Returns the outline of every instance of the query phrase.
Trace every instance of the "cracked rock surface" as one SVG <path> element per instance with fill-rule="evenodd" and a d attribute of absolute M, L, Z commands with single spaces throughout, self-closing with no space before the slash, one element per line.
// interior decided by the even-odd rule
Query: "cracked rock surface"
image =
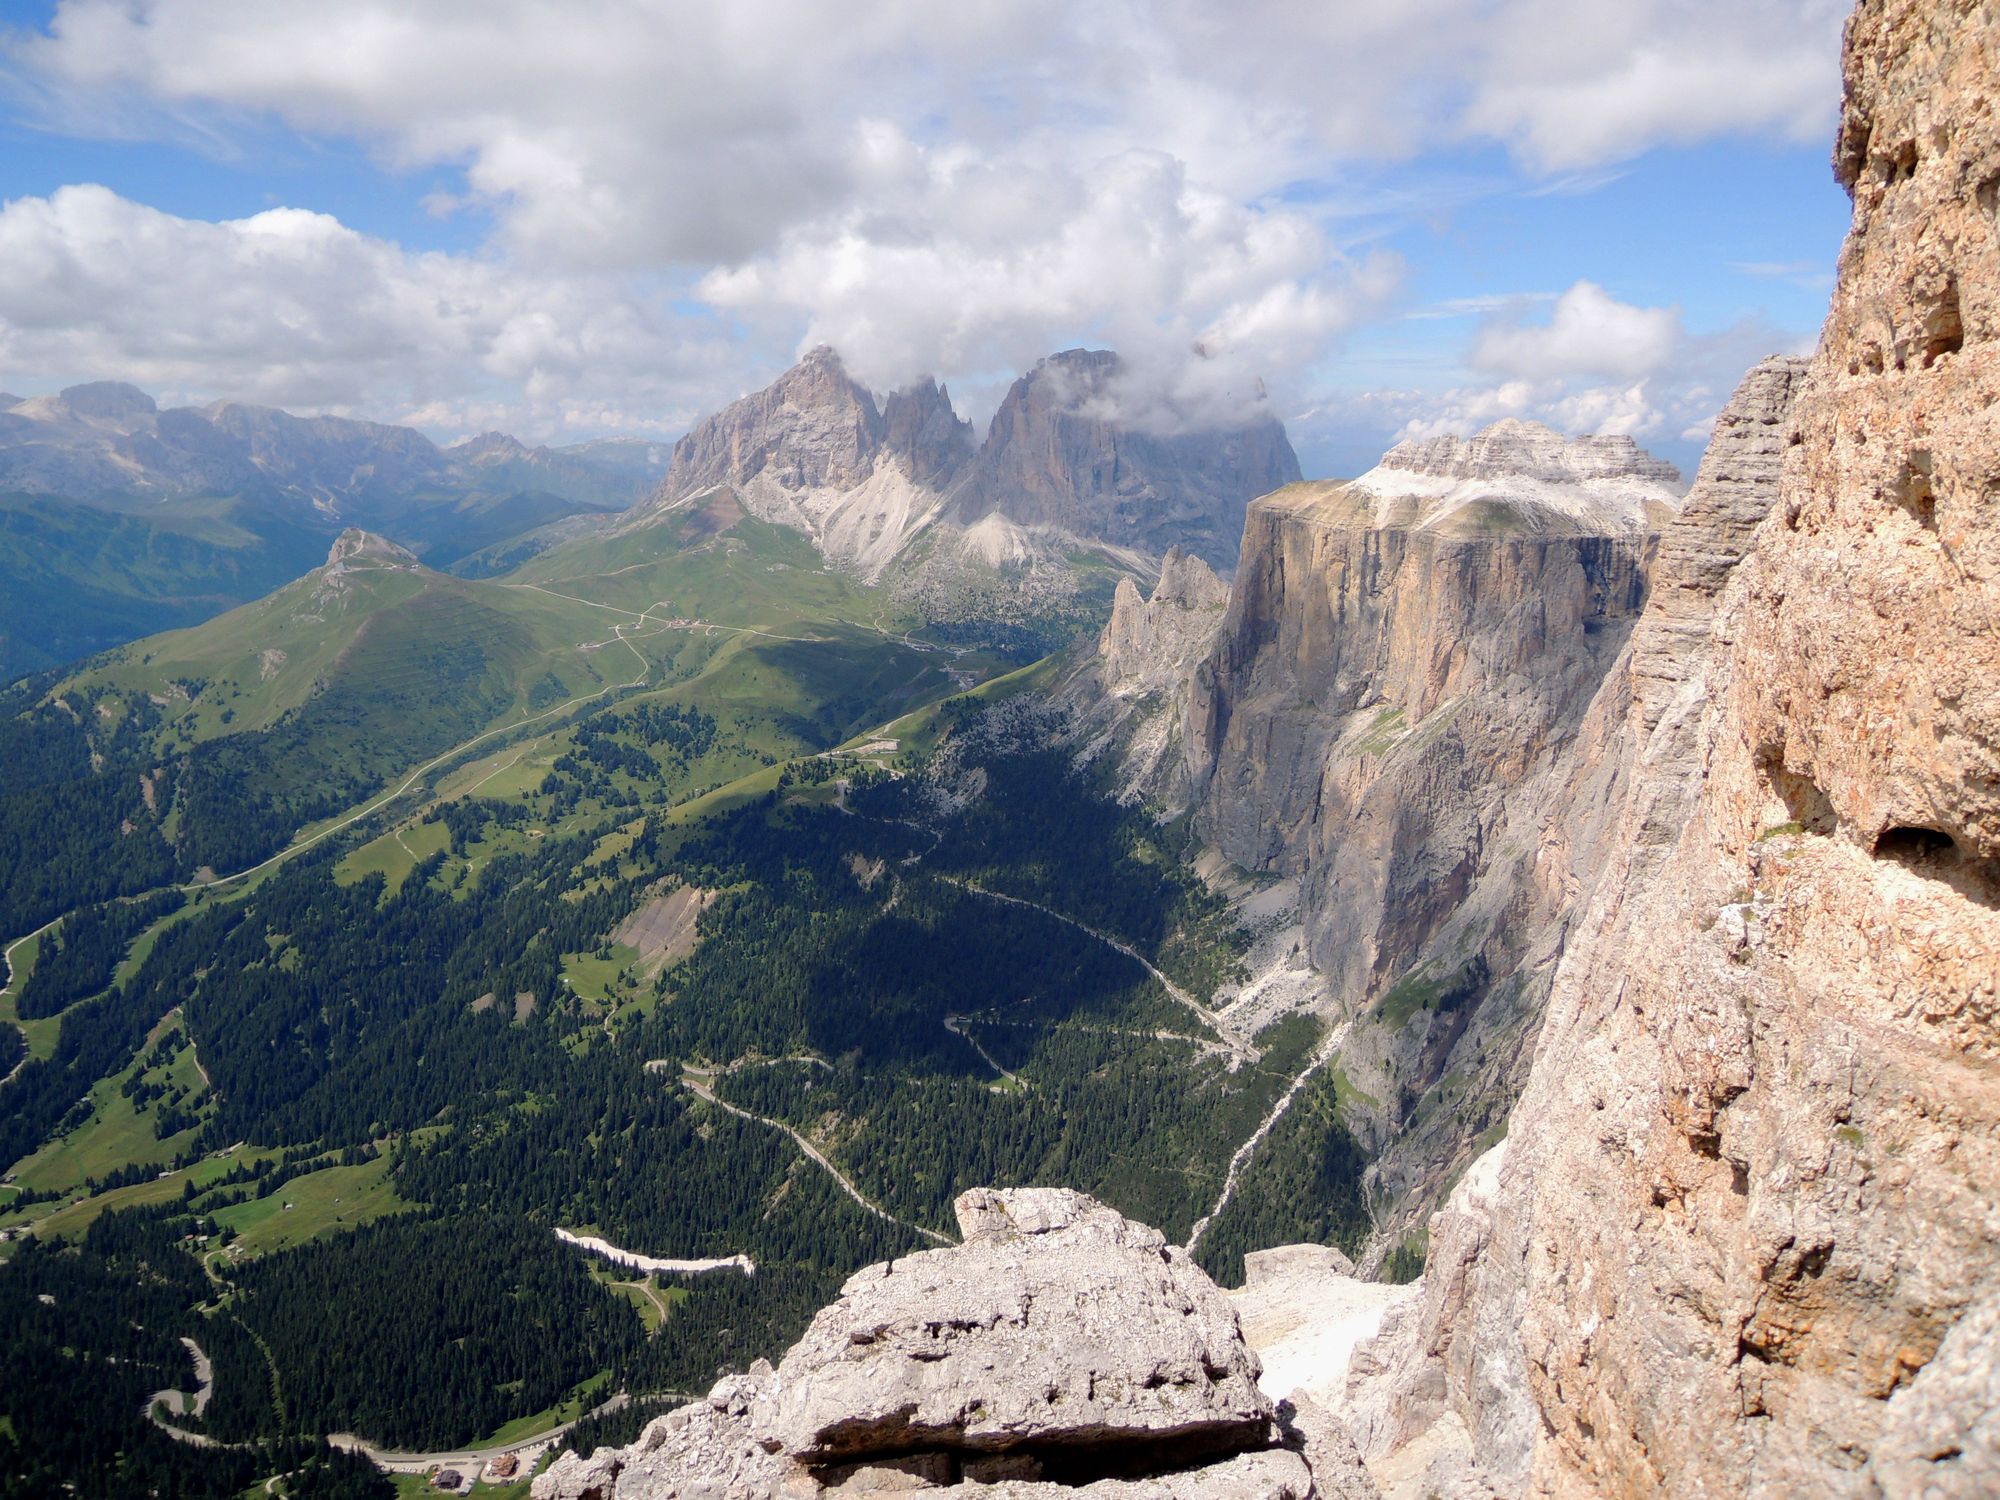
<path fill-rule="evenodd" d="M 964 1244 L 872 1266 L 854 1275 L 780 1363 L 721 1381 L 707 1399 L 655 1420 L 632 1448 L 566 1456 L 535 1483 L 537 1500 L 745 1500 L 916 1491 L 1011 1500 L 1076 1495 L 1113 1500 L 1293 1500 L 1374 1494 L 1344 1428 L 1320 1410 L 1277 1405 L 1258 1387 L 1259 1368 L 1227 1299 L 1183 1252 L 1087 1196 L 1061 1189 L 980 1190 L 961 1195 L 956 1207 Z M 1328 1471 L 1316 1489 L 1314 1462 Z"/>

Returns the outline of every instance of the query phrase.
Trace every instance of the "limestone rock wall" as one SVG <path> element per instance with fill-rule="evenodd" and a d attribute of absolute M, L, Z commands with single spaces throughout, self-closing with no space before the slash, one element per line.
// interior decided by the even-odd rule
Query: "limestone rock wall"
<path fill-rule="evenodd" d="M 1541 503 L 1518 507 L 1519 524 L 1488 501 L 1483 535 L 1452 526 L 1381 525 L 1375 497 L 1349 486 L 1297 485 L 1252 505 L 1242 563 L 1216 649 L 1192 676 L 1187 717 L 1188 773 L 1202 833 L 1236 865 L 1296 878 L 1305 951 L 1337 1013 L 1374 1012 L 1351 1031 L 1342 1070 L 1380 1105 L 1357 1120 L 1378 1152 L 1373 1184 L 1385 1232 L 1400 1236 L 1406 1211 L 1427 1215 L 1445 1178 L 1466 1160 L 1472 1140 L 1502 1121 L 1522 1082 L 1569 894 L 1543 835 L 1572 781 L 1577 734 L 1645 599 L 1649 534 L 1590 535 Z"/>
<path fill-rule="evenodd" d="M 654 1500 L 725 1495 L 734 1500 L 806 1500 L 814 1495 L 916 1492 L 1007 1500 L 1373 1500 L 1376 1493 L 1344 1428 L 1316 1407 L 1277 1404 L 1257 1384 L 1261 1371 L 1229 1302 L 1185 1252 L 1083 1195 L 1059 1189 L 971 1190 L 955 1204 L 964 1243 L 860 1270 L 781 1361 L 720 1382 L 707 1398 L 654 1421 L 633 1447 L 564 1456 L 533 1485 L 538 1500 Z"/>
<path fill-rule="evenodd" d="M 1838 168 L 1855 210 L 1823 339 L 1784 427 L 1779 495 L 1703 633 L 1692 614 L 1658 608 L 1637 636 L 1618 841 L 1557 977 L 1537 1055 L 1493 1193 L 1477 1215 L 1446 1213 L 1433 1238 L 1462 1269 L 1425 1287 L 1428 1347 L 1402 1368 L 1400 1430 L 1371 1437 L 1380 1470 L 1448 1424 L 1473 1435 L 1463 1455 L 1505 1494 L 1971 1495 L 2000 1492 L 2000 1040 L 2000 511 L 2000 228 L 1994 207 L 2000 183 L 2000 11 L 1972 0 L 1864 0 L 1849 23 Z M 1370 1356 L 1378 1368 L 1408 1357 L 1391 1339 Z M 1704 569 L 1697 548 L 1679 553 L 1684 578 Z"/>
<path fill-rule="evenodd" d="M 1188 805 L 1187 733 L 1189 673 L 1212 651 L 1228 605 L 1230 590 L 1200 558 L 1175 546 L 1168 551 L 1150 598 L 1128 578 L 1118 582 L 1111 616 L 1092 651 L 1081 656 L 1055 695 L 1073 713 L 1073 733 L 1086 759 L 1107 753 L 1116 757 L 1118 794 L 1129 800 L 1147 799 L 1163 811 L 1179 813 Z"/>

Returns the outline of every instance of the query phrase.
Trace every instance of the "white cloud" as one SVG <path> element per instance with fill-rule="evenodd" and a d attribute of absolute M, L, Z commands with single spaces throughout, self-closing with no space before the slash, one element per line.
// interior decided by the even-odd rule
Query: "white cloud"
<path fill-rule="evenodd" d="M 1257 398 L 1260 379 L 1286 381 L 1322 355 L 1330 342 L 1394 291 L 1401 267 L 1381 254 L 1349 266 L 1306 215 L 1275 208 L 1247 208 L 1191 185 L 1180 161 L 1158 152 L 1129 152 L 1093 162 L 1021 152 L 1004 173 L 961 152 L 924 149 L 902 140 L 894 151 L 898 166 L 867 205 L 800 226 L 771 254 L 709 274 L 699 288 L 711 303 L 749 315 L 791 312 L 806 323 L 802 344 L 831 343 L 863 382 L 887 390 L 936 370 L 1016 372 L 1049 351 L 1055 338 L 1117 347 L 1132 370 L 1123 392 L 1125 418 L 1160 425 L 1229 420 Z"/>
<path fill-rule="evenodd" d="M 102 371 L 209 390 L 295 391 L 342 403 L 393 386 L 413 410 L 464 398 L 571 420 L 580 412 L 679 412 L 689 370 L 725 370 L 720 399 L 806 342 L 832 340 L 867 379 L 886 386 L 928 371 L 976 391 L 1068 341 L 1114 343 L 1134 361 L 1133 409 L 1186 421 L 1239 404 L 1261 376 L 1282 394 L 1394 291 L 1398 264 L 1333 239 L 1342 204 L 1291 190 L 1337 181 L 1344 165 L 1496 141 L 1551 191 L 1588 190 L 1647 147 L 1742 131 L 1791 140 L 1825 135 L 1837 94 L 1838 0 L 1346 0 L 1250 0 L 1226 11 L 1197 1 L 885 0 L 858 7 L 784 0 L 60 0 L 49 26 L 5 38 L 5 70 L 46 126 L 75 133 L 155 134 L 224 148 L 245 130 L 277 122 L 310 137 L 361 141 L 388 168 L 440 177 L 424 200 L 431 213 L 489 212 L 495 237 L 477 256 L 419 257 L 308 216 L 244 278 L 271 306 L 217 289 L 229 313 L 208 352 L 171 291 L 98 304 L 66 347 L 129 361 Z M 1589 354 L 1603 379 L 1630 387 L 1678 332 L 1669 313 L 1592 300 L 1574 287 L 1547 327 L 1492 327 L 1481 366 L 1502 380 L 1545 381 Z M 93 225 L 72 205 L 65 243 L 73 261 L 120 267 L 119 286 L 208 287 L 209 271 L 170 260 L 200 240 L 245 258 L 253 224 L 195 226 L 86 249 Z M 746 345 L 732 352 L 660 309 L 663 295 L 695 288 L 734 322 Z M 265 348 L 280 306 L 306 335 L 262 365 L 231 344 Z M 19 303 L 9 348 L 37 347 L 34 307 Z"/>
<path fill-rule="evenodd" d="M 1678 311 L 1666 308 L 1643 308 L 1620 302 L 1592 282 L 1578 281 L 1555 301 L 1548 323 L 1490 322 L 1481 332 L 1469 357 L 1473 367 L 1525 381 L 1586 374 L 1626 379 L 1642 378 L 1657 371 L 1671 356 L 1683 337 Z"/>
<path fill-rule="evenodd" d="M 1764 132 L 1799 143 L 1826 138 L 1830 123 L 1840 22 L 1850 8 L 1845 0 L 1687 0 L 1518 0 L 1489 12 L 1492 41 L 1483 73 L 1462 118 L 1462 128 L 1508 142 L 1521 158 L 1546 171 L 1563 172 L 1599 166 L 1662 144 L 1685 144 L 1732 132 Z"/>
<path fill-rule="evenodd" d="M 1591 282 L 1578 282 L 1557 298 L 1546 323 L 1520 322 L 1514 308 L 1496 314 L 1480 328 L 1467 355 L 1467 366 L 1496 377 L 1490 384 L 1464 384 L 1439 393 L 1402 392 L 1364 404 L 1377 429 L 1391 427 L 1396 438 L 1467 435 L 1503 417 L 1534 418 L 1567 433 L 1620 434 L 1655 443 L 1690 471 L 1718 411 L 1749 367 L 1767 354 L 1809 352 L 1812 340 L 1790 335 L 1759 319 L 1748 319 L 1712 333 L 1690 334 L 1675 310 L 1627 305 Z"/>
<path fill-rule="evenodd" d="M 691 326 L 623 283 L 602 278 L 526 276 L 493 262 L 436 253 L 411 254 L 314 212 L 281 209 L 214 224 L 167 215 L 97 186 L 74 186 L 0 206 L 0 369 L 22 386 L 113 373 L 169 397 L 229 396 L 298 408 L 396 417 L 420 413 L 429 425 L 448 428 L 509 424 L 550 435 L 572 427 L 676 428 L 706 404 L 718 382 L 741 380 L 743 354 L 709 330 Z"/>

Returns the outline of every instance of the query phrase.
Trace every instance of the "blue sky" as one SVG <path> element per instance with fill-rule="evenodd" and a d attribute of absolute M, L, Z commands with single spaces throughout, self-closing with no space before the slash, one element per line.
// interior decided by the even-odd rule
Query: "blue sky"
<path fill-rule="evenodd" d="M 1522 414 L 1568 428 L 1624 431 L 1687 467 L 1736 375 L 1762 352 L 1809 347 L 1821 317 L 1848 208 L 1826 165 L 1838 94 L 1836 0 L 1353 0 L 1339 8 L 1268 0 L 1222 12 L 1187 0 L 1077 7 L 1039 1 L 832 8 L 806 0 L 664 5 L 643 0 L 68 0 L 0 8 L 0 387 L 28 394 L 83 378 L 127 378 L 171 400 L 236 398 L 415 422 L 445 438 L 495 425 L 553 442 L 620 430 L 669 435 L 828 340 L 879 390 L 934 372 L 978 421 L 1014 373 L 1055 347 L 1110 343 L 1128 355 L 1127 418 L 1182 428 L 1236 419 L 1267 391 L 1312 473 L 1353 473 L 1394 440 Z"/>

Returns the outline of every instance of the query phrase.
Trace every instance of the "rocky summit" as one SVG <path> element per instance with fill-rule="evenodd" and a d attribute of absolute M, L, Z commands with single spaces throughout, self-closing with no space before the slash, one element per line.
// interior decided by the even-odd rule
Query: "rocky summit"
<path fill-rule="evenodd" d="M 1051 356 L 1014 382 L 978 446 L 943 387 L 928 379 L 879 400 L 848 374 L 836 351 L 822 345 L 773 383 L 700 422 L 679 444 L 654 499 L 634 517 L 637 525 L 719 487 L 729 487 L 758 517 L 806 532 L 830 561 L 872 579 L 928 537 L 924 565 L 933 573 L 964 560 L 995 567 L 1060 556 L 1080 545 L 1109 548 L 1138 567 L 1177 544 L 1223 566 L 1234 560 L 1246 502 L 1300 476 L 1296 458 L 1276 418 L 1158 430 L 1120 419 L 1117 406 L 1125 367 L 1112 351 L 1071 350 Z"/>
<path fill-rule="evenodd" d="M 871 1266 L 852 1277 L 781 1361 L 720 1382 L 707 1398 L 655 1420 L 632 1447 L 564 1457 L 533 1487 L 538 1500 L 679 1500 L 700 1495 L 748 1500 L 909 1491 L 1026 1500 L 1078 1494 L 1112 1500 L 1304 1500 L 1375 1495 L 1344 1432 L 1313 1406 L 1276 1403 L 1259 1388 L 1260 1363 L 1245 1343 L 1233 1306 L 1183 1251 L 1083 1194 L 1057 1189 L 975 1190 L 960 1195 L 955 1206 L 963 1244 Z"/>

